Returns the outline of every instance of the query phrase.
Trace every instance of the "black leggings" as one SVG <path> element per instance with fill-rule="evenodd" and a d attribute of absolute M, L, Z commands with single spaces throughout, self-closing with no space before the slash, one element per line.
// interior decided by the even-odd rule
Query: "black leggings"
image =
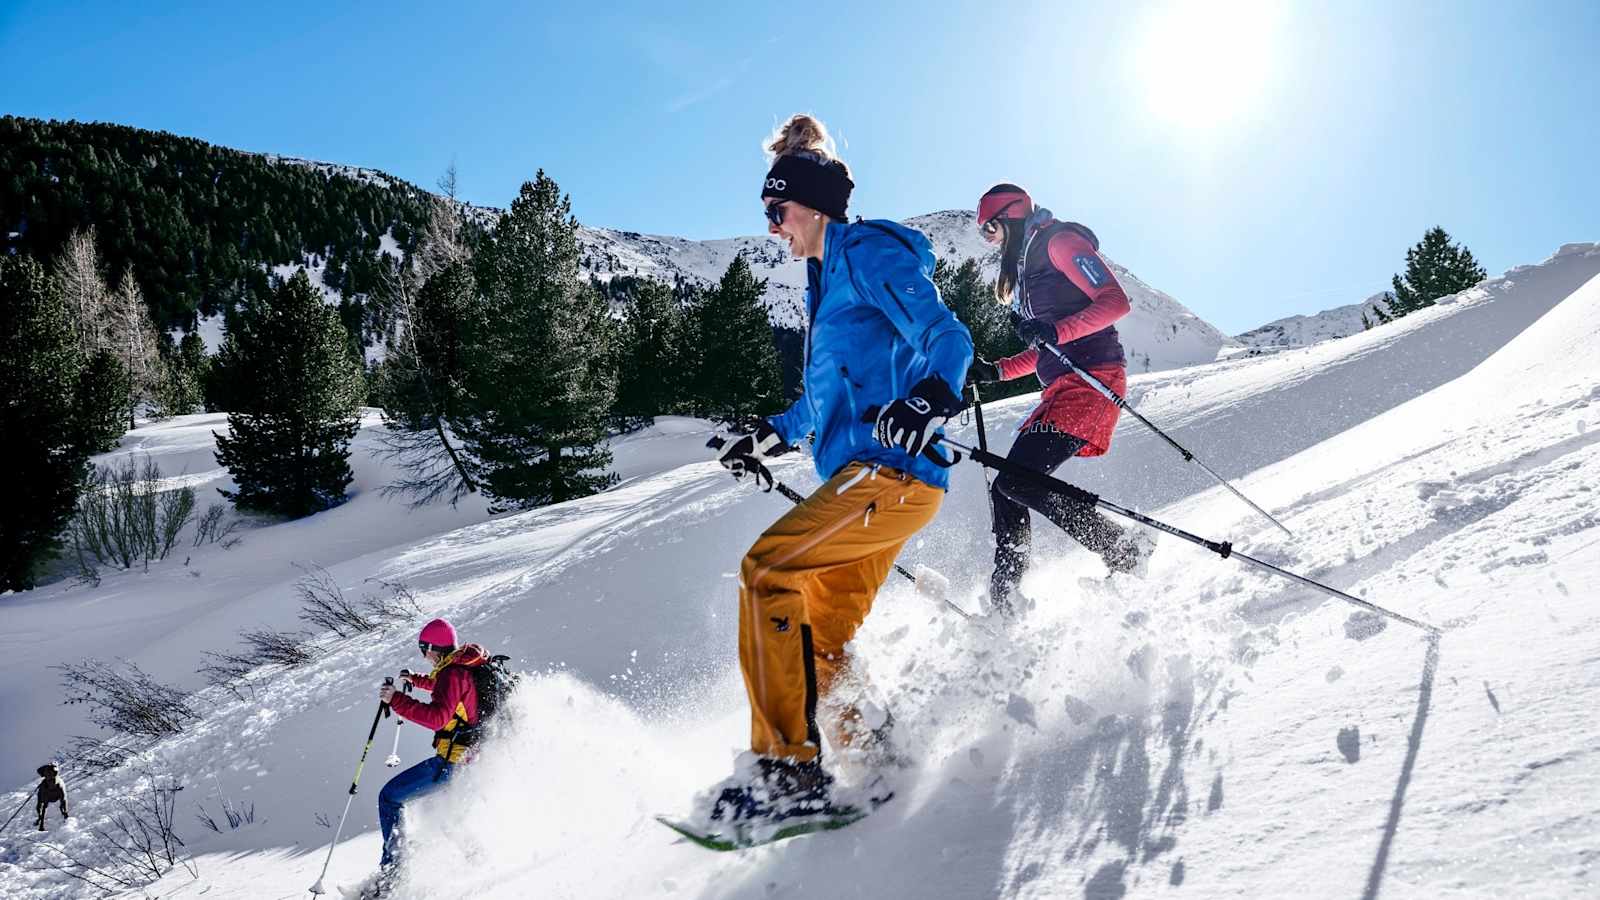
<path fill-rule="evenodd" d="M 1116 548 L 1124 535 L 1123 529 L 1102 515 L 1092 506 L 1049 490 L 1028 480 L 1001 473 L 991 488 L 992 526 L 995 537 L 995 566 L 991 581 L 991 601 L 998 610 L 1010 611 L 1012 593 L 1026 571 L 1031 540 L 1030 509 L 1040 513 L 1088 549 L 1104 557 Z M 1085 443 L 1083 439 L 1060 432 L 1040 430 L 1025 432 L 1017 438 L 1006 458 L 1013 463 L 1048 474 L 1078 453 Z"/>

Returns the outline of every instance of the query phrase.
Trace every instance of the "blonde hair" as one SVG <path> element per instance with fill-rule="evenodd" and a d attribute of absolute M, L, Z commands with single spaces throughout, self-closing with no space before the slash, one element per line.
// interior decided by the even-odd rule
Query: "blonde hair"
<path fill-rule="evenodd" d="M 821 162 L 837 162 L 849 177 L 849 168 L 838 156 L 833 138 L 821 121 L 808 114 L 795 114 L 774 132 L 764 144 L 764 149 L 771 157 L 788 156 L 810 156 Z"/>

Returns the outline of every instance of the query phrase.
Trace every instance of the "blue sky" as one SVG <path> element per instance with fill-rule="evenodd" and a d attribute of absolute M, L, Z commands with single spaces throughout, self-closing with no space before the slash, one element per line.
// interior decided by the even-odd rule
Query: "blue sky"
<path fill-rule="evenodd" d="M 1426 228 L 1437 223 L 1468 244 L 1491 273 L 1544 258 L 1565 241 L 1600 241 L 1600 4 L 1440 2 L 1239 5 L 1209 0 L 1195 19 L 1171 4 L 1072 3 L 534 4 L 88 3 L 0 0 L 0 113 L 113 122 L 186 134 L 225 145 L 374 167 L 427 186 L 454 160 L 466 199 L 501 206 L 541 167 L 560 182 L 584 223 L 705 239 L 760 232 L 761 139 L 790 112 L 813 111 L 841 136 L 857 182 L 851 213 L 894 218 L 973 204 L 991 182 L 1016 180 L 1059 215 L 1094 227 L 1107 254 L 1231 334 L 1284 315 L 1353 302 L 1383 287 Z"/>

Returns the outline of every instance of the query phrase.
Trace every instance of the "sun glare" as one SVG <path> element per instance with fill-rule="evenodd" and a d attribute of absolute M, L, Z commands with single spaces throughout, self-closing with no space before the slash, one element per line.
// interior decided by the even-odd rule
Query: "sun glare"
<path fill-rule="evenodd" d="M 1256 109 L 1274 73 L 1274 58 L 1279 38 L 1282 5 L 1268 0 L 1176 0 L 1153 9 L 1143 23 L 1134 60 L 1149 107 L 1159 121 L 1191 131 L 1208 131 L 1234 122 Z"/>

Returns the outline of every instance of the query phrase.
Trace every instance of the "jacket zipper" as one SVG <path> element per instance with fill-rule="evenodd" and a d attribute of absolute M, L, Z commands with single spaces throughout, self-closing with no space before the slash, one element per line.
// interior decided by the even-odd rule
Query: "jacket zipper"
<path fill-rule="evenodd" d="M 897 305 L 908 322 L 914 321 L 908 309 L 903 302 L 899 300 L 898 295 L 889 282 L 885 280 L 884 286 Z"/>
<path fill-rule="evenodd" d="M 1034 317 L 1030 299 L 1028 297 L 1025 277 L 1027 269 L 1028 257 L 1031 250 L 1031 244 L 1041 229 L 1035 228 L 1028 236 L 1018 263 L 1017 282 L 1019 297 L 1019 304 L 1025 317 L 1030 319 Z"/>

